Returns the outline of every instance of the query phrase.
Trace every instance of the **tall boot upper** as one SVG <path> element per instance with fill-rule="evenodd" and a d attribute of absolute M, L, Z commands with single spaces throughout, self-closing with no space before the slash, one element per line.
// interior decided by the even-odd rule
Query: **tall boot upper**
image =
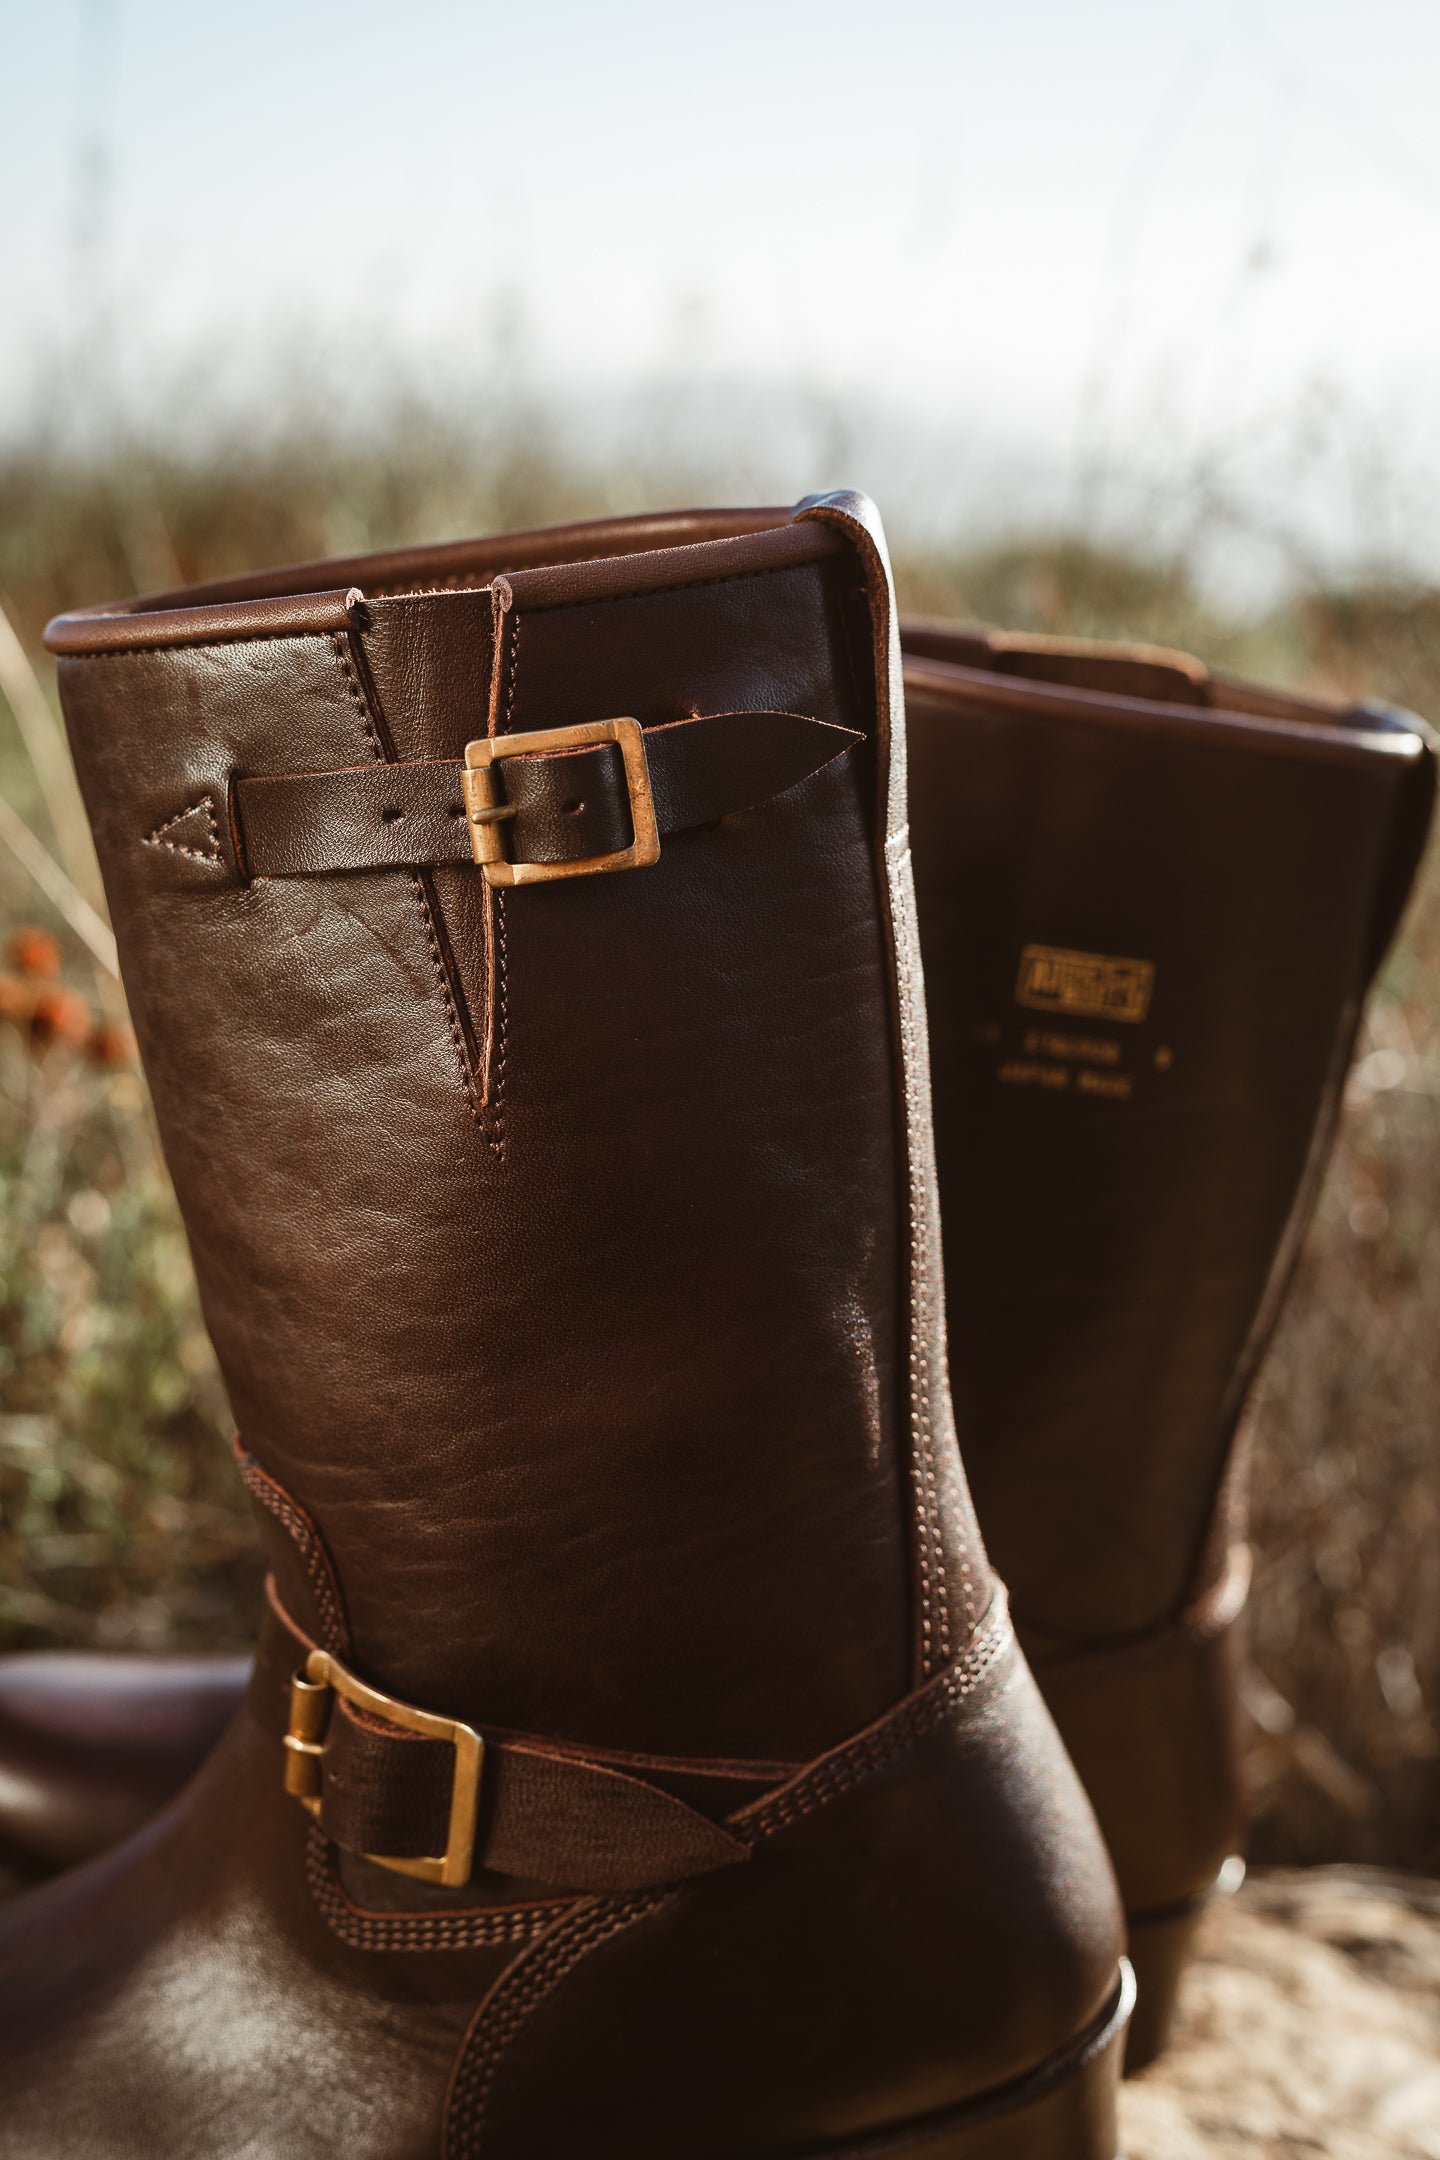
<path fill-rule="evenodd" d="M 51 633 L 137 1031 L 275 1579 L 249 1706 L 203 1780 L 134 1848 L 15 1907 L 0 1928 L 0 2154 L 343 2151 L 349 2160 L 557 2160 L 576 2146 L 630 2160 L 723 2160 L 842 2148 L 942 2115 L 953 2130 L 1073 2093 L 1074 2160 L 1106 2160 L 1123 2018 L 1116 1895 L 1093 1820 L 1012 1639 L 969 1509 L 949 1406 L 923 1006 L 907 846 L 898 638 L 879 522 L 860 498 L 584 530 L 303 572 L 62 621 Z M 277 2077 L 303 2034 L 304 2077 Z"/>

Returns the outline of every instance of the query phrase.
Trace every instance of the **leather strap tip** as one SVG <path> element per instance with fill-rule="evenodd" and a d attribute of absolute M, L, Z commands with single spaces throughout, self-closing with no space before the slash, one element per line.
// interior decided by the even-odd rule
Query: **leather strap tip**
<path fill-rule="evenodd" d="M 562 1859 L 545 1866 L 540 1877 L 557 1891 L 601 1895 L 631 1894 L 651 1889 L 673 1888 L 685 1881 L 720 1871 L 751 1859 L 750 1848 L 715 1826 L 712 1837 L 691 1834 L 684 1839 L 684 1850 L 649 1864 L 622 1850 L 592 1853 L 586 1866 L 568 1867 Z"/>

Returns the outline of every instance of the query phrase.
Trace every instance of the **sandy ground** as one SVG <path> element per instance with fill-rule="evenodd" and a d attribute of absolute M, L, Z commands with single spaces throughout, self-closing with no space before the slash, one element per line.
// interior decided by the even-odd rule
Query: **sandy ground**
<path fill-rule="evenodd" d="M 1123 2114 L 1125 2160 L 1288 2160 L 1291 2155 L 1342 2160 L 1440 2160 L 1440 1885 L 1348 1867 L 1272 1874 L 1250 1879 L 1238 1896 L 1212 1907 L 1187 1985 L 1177 2042 L 1168 2055 L 1126 2087 Z"/>

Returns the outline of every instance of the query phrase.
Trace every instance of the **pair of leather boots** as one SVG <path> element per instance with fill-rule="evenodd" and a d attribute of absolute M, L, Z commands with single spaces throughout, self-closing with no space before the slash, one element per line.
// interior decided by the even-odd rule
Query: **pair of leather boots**
<path fill-rule="evenodd" d="M 1114 2160 L 1117 2086 L 1138 1970 L 1140 2055 L 1162 2043 L 1189 1934 L 1239 1835 L 1237 1664 L 1247 1579 L 1238 1423 L 1313 1197 L 1367 985 L 1403 907 L 1430 818 L 1434 760 L 1420 723 L 1374 706 L 1340 710 L 1213 679 L 1186 657 L 906 626 L 903 656 L 880 523 L 862 496 L 616 522 L 302 569 L 60 618 L 49 632 L 143 1056 L 272 1571 L 254 1669 L 33 1658 L 5 1668 L 0 1778 L 15 1855 L 39 1867 L 98 1851 L 200 1766 L 181 1796 L 121 1844 L 0 1910 L 0 2155 L 492 2160 Z"/>

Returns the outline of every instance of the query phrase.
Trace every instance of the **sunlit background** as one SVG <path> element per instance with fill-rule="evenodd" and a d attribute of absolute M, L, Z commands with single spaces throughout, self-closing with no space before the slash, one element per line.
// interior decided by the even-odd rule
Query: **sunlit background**
<path fill-rule="evenodd" d="M 284 560 L 694 499 L 781 500 L 837 482 L 866 486 L 883 505 L 906 603 L 1030 629 L 1160 639 L 1304 688 L 1386 696 L 1440 719 L 1440 10 L 1422 0 L 890 0 L 478 4 L 252 0 L 243 9 L 154 0 L 0 0 L 0 1643 L 241 1644 L 254 1606 L 252 1533 L 226 1457 L 227 1419 L 109 965 L 108 930 L 39 637 L 56 608 Z M 1370 1008 L 1336 1161 L 1260 1401 L 1256 1458 L 1255 1789 L 1260 1853 L 1436 1867 L 1440 1818 L 1440 868 L 1435 861 Z"/>
<path fill-rule="evenodd" d="M 264 432 L 299 387 L 357 423 L 404 385 L 483 427 L 521 398 L 544 406 L 586 448 L 657 451 L 779 495 L 858 475 L 903 532 L 946 539 L 1050 527 L 1187 544 L 1201 526 L 1206 570 L 1235 605 L 1317 568 L 1440 567 L 1440 288 L 1434 275 L 1440 226 L 1440 14 L 1424 0 L 1004 0 L 736 0 L 720 10 L 668 0 L 552 1 L 521 8 L 445 0 L 401 11 L 369 0 L 254 0 L 242 10 L 159 0 L 5 0 L 0 410 L 5 428 L 205 430 L 222 408 Z"/>

